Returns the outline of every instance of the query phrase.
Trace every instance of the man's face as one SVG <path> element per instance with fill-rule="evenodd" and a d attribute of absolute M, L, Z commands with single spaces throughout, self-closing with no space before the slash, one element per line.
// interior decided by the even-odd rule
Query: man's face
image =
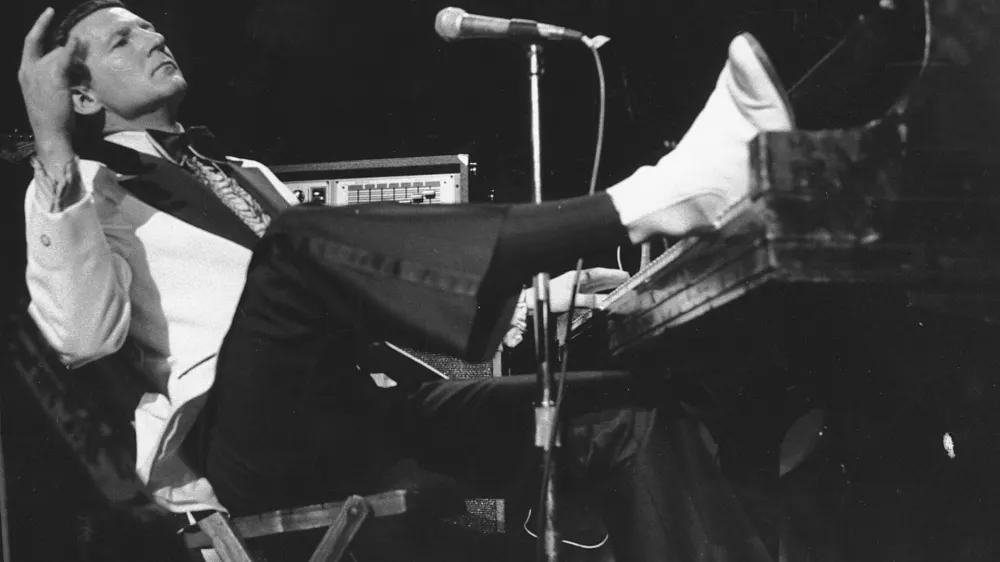
<path fill-rule="evenodd" d="M 105 110 L 127 120 L 151 112 L 171 103 L 179 103 L 187 86 L 182 73 L 165 43 L 164 37 L 155 31 L 152 24 L 123 8 L 115 7 L 97 11 L 81 21 L 72 29 L 71 34 L 78 37 L 83 48 L 84 61 L 90 73 L 90 83 L 86 85 L 89 93 Z"/>

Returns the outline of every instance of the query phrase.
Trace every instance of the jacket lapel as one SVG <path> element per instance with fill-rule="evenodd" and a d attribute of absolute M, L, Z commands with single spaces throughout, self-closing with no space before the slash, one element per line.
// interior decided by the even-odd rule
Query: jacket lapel
<path fill-rule="evenodd" d="M 153 160 L 154 173 L 121 181 L 120 184 L 134 196 L 151 206 L 191 225 L 231 241 L 252 250 L 259 241 L 258 236 L 213 193 L 188 172 L 166 160 L 144 155 L 139 156 Z"/>
<path fill-rule="evenodd" d="M 282 197 L 264 174 L 257 168 L 245 167 L 231 162 L 225 164 L 225 171 L 239 183 L 258 203 L 264 212 L 274 218 L 291 206 L 287 200 Z"/>
<path fill-rule="evenodd" d="M 126 177 L 119 182 L 121 186 L 140 201 L 189 224 L 252 250 L 259 241 L 255 233 L 220 200 L 194 177 L 183 169 L 165 159 L 144 154 L 110 142 L 105 141 L 80 150 L 81 157 L 98 161 L 117 173 Z"/>

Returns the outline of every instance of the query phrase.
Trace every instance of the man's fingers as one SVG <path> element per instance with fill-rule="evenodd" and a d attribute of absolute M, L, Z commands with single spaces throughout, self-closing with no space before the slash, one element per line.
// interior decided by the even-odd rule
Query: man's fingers
<path fill-rule="evenodd" d="M 604 268 L 592 268 L 581 271 L 580 292 L 593 292 L 602 291 L 615 288 L 628 280 L 630 276 L 627 272 L 616 269 Z"/>
<path fill-rule="evenodd" d="M 34 61 L 42 57 L 44 53 L 43 37 L 48 26 L 55 12 L 50 6 L 41 14 L 25 37 L 22 55 L 22 66 Z"/>
<path fill-rule="evenodd" d="M 82 55 L 83 45 L 75 36 L 71 36 L 67 39 L 67 43 L 62 47 L 55 49 L 45 57 L 51 57 L 56 63 L 59 69 L 64 69 L 69 66 L 70 62 L 75 56 Z"/>
<path fill-rule="evenodd" d="M 598 306 L 600 295 L 590 294 L 577 294 L 575 306 L 579 309 L 586 309 L 595 308 Z"/>
<path fill-rule="evenodd" d="M 617 287 L 630 278 L 629 274 L 623 271 L 607 268 L 589 268 L 580 271 L 580 289 L 577 293 L 574 303 L 576 308 L 595 308 L 604 297 L 596 294 L 588 294 Z M 553 312 L 558 313 L 566 312 L 570 303 L 575 271 L 569 271 L 551 279 L 550 305 Z M 534 291 L 530 288 L 525 291 L 530 310 L 534 309 Z"/>

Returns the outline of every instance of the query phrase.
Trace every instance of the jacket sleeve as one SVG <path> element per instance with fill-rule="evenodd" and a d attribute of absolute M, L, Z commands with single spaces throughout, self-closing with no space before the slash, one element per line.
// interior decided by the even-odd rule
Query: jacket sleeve
<path fill-rule="evenodd" d="M 84 193 L 81 200 L 60 211 L 52 212 L 48 203 L 51 197 L 44 186 L 45 179 L 37 174 L 27 190 L 25 201 L 25 218 L 27 253 L 26 281 L 31 300 L 29 313 L 50 345 L 58 352 L 63 363 L 70 367 L 77 367 L 115 352 L 122 347 L 128 333 L 131 311 L 129 292 L 132 274 L 125 256 L 133 228 L 123 215 L 111 194 L 120 192 L 115 174 L 99 163 L 80 160 L 74 181 L 81 181 Z"/>

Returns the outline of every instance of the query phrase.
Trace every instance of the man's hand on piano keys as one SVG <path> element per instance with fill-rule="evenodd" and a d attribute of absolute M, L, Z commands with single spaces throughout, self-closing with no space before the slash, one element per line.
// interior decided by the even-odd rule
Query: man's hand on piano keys
<path fill-rule="evenodd" d="M 596 293 L 612 290 L 628 280 L 630 276 L 627 272 L 615 269 L 605 268 L 590 268 L 581 270 L 580 279 L 580 287 L 576 297 L 576 308 L 581 309 L 598 307 L 602 295 Z M 551 279 L 549 285 L 551 311 L 556 314 L 568 312 L 576 270 L 565 273 Z M 533 312 L 535 301 L 534 289 L 529 287 L 526 291 L 526 296 L 529 312 Z"/>

